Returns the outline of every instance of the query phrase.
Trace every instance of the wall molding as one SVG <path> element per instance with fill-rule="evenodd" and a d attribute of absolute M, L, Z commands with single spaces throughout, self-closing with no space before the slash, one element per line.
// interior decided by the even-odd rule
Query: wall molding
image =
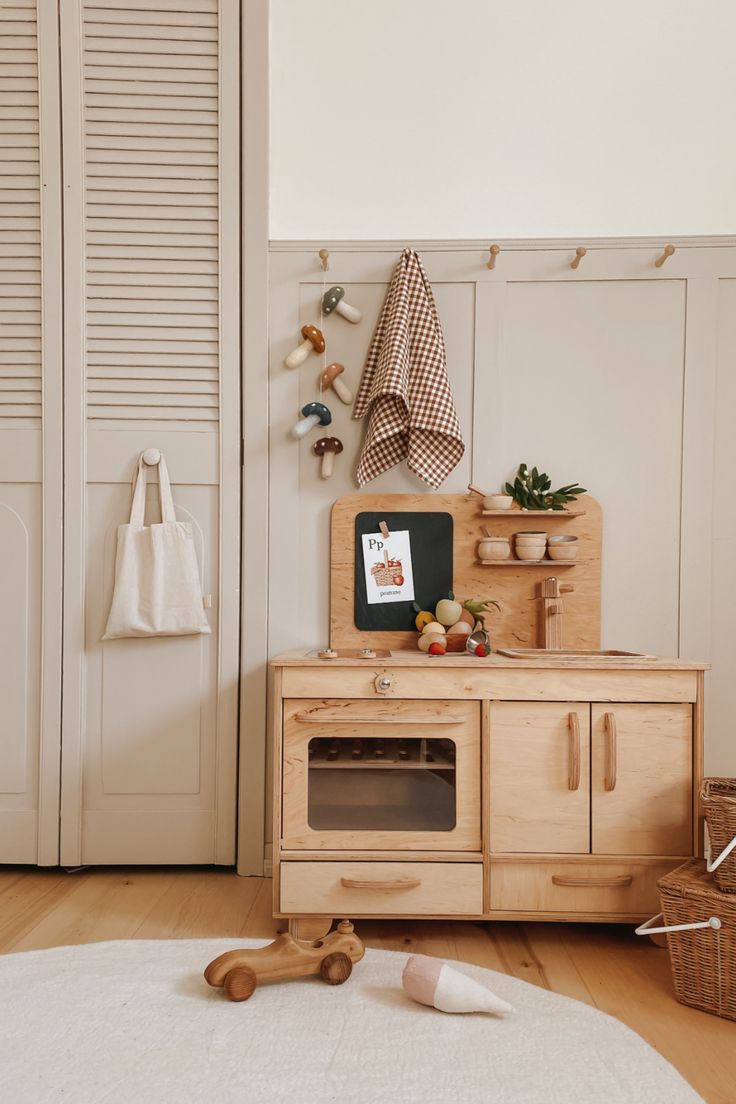
<path fill-rule="evenodd" d="M 669 237 L 589 238 L 584 237 L 513 239 L 496 238 L 455 240 L 439 239 L 403 240 L 397 239 L 375 240 L 348 239 L 316 240 L 309 239 L 299 240 L 273 239 L 269 244 L 270 251 L 276 253 L 293 253 L 317 251 L 322 248 L 338 252 L 366 252 L 399 251 L 407 247 L 419 250 L 440 252 L 487 251 L 491 243 L 498 244 L 502 250 L 528 251 L 533 250 L 574 249 L 582 243 L 589 249 L 638 249 L 649 246 L 655 247 L 670 243 L 679 248 L 730 248 L 736 246 L 736 236 L 692 236 L 674 235 Z"/>

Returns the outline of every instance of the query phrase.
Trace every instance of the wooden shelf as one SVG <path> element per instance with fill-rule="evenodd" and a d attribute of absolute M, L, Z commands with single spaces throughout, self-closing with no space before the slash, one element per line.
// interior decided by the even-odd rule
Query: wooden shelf
<path fill-rule="evenodd" d="M 528 561 L 511 558 L 504 560 L 491 560 L 487 561 L 479 560 L 475 561 L 481 566 L 504 567 L 541 567 L 568 568 L 576 566 L 580 561 L 574 560 L 554 560 L 546 558 L 536 561 Z"/>
<path fill-rule="evenodd" d="M 558 511 L 550 510 L 502 510 L 481 510 L 482 516 L 504 517 L 509 518 L 539 517 L 556 518 L 561 519 L 584 516 L 586 512 L 584 509 L 566 509 Z"/>

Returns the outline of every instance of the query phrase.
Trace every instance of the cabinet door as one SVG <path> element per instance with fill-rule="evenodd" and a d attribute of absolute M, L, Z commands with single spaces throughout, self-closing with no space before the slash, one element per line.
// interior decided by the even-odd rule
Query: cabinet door
<path fill-rule="evenodd" d="M 62 86 L 65 184 L 65 519 L 66 523 L 61 847 L 62 863 L 231 863 L 234 859 L 239 564 L 238 261 L 239 217 L 237 88 L 239 27 L 237 0 L 197 0 L 196 4 L 167 3 L 154 20 L 140 0 L 103 5 L 106 15 L 78 0 L 61 0 Z M 131 478 L 140 453 L 151 446 L 164 451 L 179 519 L 192 524 L 212 635 L 102 641 L 112 593 L 117 526 L 128 520 Z M 156 503 L 150 503 L 148 522 L 160 520 Z"/>
<path fill-rule="evenodd" d="M 25 0 L 23 4 L 0 5 L 3 66 L 0 70 L 0 473 L 0 706 L 0 863 L 58 864 L 61 634 L 61 413 L 61 196 L 58 115 L 58 37 L 55 4 Z"/>
<path fill-rule="evenodd" d="M 692 852 L 692 707 L 688 704 L 597 704 L 592 706 L 592 851 L 597 854 L 686 856 Z"/>
<path fill-rule="evenodd" d="M 588 703 L 492 702 L 490 708 L 490 838 L 491 852 L 588 853 L 590 849 L 590 789 L 589 782 L 590 712 Z"/>

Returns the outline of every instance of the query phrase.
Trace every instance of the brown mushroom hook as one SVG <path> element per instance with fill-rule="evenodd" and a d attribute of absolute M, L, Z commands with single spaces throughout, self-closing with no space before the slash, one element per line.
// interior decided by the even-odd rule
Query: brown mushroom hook
<path fill-rule="evenodd" d="M 320 474 L 322 479 L 328 479 L 332 474 L 334 466 L 334 457 L 343 451 L 343 444 L 337 437 L 323 437 L 314 443 L 312 447 L 314 454 L 321 458 Z"/>
<path fill-rule="evenodd" d="M 304 362 L 312 351 L 319 353 L 324 352 L 325 342 L 323 334 L 317 327 L 307 324 L 301 328 L 302 343 L 286 357 L 284 363 L 289 368 L 296 368 Z"/>
<path fill-rule="evenodd" d="M 343 365 L 339 363 L 331 363 L 321 375 L 320 382 L 322 389 L 326 389 L 330 387 L 334 390 L 340 400 L 347 405 L 351 404 L 353 400 L 353 395 L 341 377 L 345 370 Z"/>

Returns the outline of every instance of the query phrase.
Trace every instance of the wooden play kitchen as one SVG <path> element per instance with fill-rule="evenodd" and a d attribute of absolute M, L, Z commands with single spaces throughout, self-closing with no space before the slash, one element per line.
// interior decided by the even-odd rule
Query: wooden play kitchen
<path fill-rule="evenodd" d="M 478 560 L 478 546 L 489 518 L 474 495 L 358 495 L 341 498 L 332 509 L 330 645 L 274 658 L 274 912 L 313 934 L 340 917 L 409 917 L 637 921 L 657 910 L 657 879 L 703 849 L 697 799 L 702 778 L 704 664 L 600 648 L 601 508 L 591 496 L 582 496 L 571 509 L 533 518 L 518 509 L 493 511 L 494 534 L 502 537 L 537 527 L 549 536 L 576 536 L 580 551 L 575 561 Z M 460 599 L 486 597 L 500 602 L 486 620 L 495 652 L 484 658 L 466 651 L 434 656 L 420 652 L 410 604 L 367 605 L 362 553 L 367 533 L 409 531 L 417 604 L 423 608 L 451 588 Z M 559 566 L 566 567 L 564 587 L 555 578 Z M 433 593 L 423 592 L 423 580 L 432 577 Z"/>

